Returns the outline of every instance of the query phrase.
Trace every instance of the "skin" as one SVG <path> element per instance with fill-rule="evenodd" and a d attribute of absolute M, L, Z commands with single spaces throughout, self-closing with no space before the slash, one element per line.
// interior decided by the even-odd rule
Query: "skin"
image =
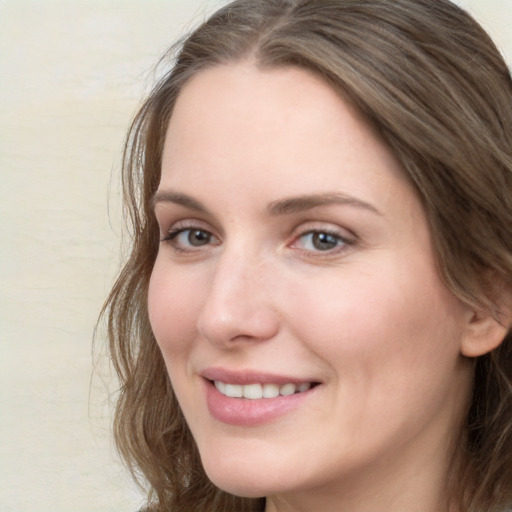
<path fill-rule="evenodd" d="M 313 74 L 297 68 L 262 70 L 249 61 L 200 71 L 182 90 L 168 127 L 163 156 L 162 176 L 154 207 L 163 237 L 149 286 L 150 320 L 177 396 L 198 446 L 206 473 L 218 487 L 242 496 L 267 496 L 267 511 L 436 512 L 449 509 L 444 485 L 454 438 L 466 409 L 472 381 L 472 363 L 460 353 L 471 338 L 474 313 L 453 296 L 442 283 L 435 264 L 429 228 L 421 204 L 393 155 L 359 115 L 329 86 Z M 212 367 L 272 373 L 320 383 L 295 409 L 271 421 L 249 426 L 228 425 L 214 418 L 207 408 L 203 370 Z M 303 201 L 295 209 L 271 208 L 276 202 L 314 194 L 350 198 L 313 207 Z M 331 233 L 331 244 L 317 245 L 312 233 Z"/>

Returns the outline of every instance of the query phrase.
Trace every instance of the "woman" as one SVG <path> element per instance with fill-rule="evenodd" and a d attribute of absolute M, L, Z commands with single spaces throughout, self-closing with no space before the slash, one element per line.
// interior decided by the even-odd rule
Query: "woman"
<path fill-rule="evenodd" d="M 157 511 L 305 511 L 502 512 L 512 504 L 512 447 L 510 326 L 512 318 L 512 83 L 509 71 L 487 34 L 464 12 L 446 0 L 239 0 L 218 11 L 179 46 L 171 71 L 157 85 L 135 119 L 128 139 L 124 170 L 125 198 L 134 234 L 132 253 L 106 304 L 112 358 L 122 383 L 115 421 L 116 444 L 135 474 L 149 485 L 149 503 Z"/>

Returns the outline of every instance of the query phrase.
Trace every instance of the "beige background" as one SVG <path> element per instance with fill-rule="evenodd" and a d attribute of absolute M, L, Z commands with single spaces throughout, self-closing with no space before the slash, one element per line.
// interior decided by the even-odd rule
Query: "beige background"
<path fill-rule="evenodd" d="M 97 313 L 119 265 L 120 221 L 118 198 L 119 159 L 123 136 L 130 119 L 152 79 L 151 66 L 170 43 L 224 0 L 0 0 L 0 483 L 0 510 L 22 512 L 135 512 L 141 498 L 117 460 L 109 435 L 110 407 L 106 387 L 110 381 L 106 364 L 99 364 L 93 379 L 92 336 Z M 512 61 L 512 0 L 469 0 L 463 2 L 482 22 Z M 106 207 L 110 195 L 110 219 Z"/>

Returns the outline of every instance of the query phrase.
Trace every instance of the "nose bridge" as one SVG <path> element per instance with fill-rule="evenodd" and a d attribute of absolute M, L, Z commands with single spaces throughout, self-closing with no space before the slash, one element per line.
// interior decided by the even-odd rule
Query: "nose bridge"
<path fill-rule="evenodd" d="M 218 344 L 229 344 L 237 340 L 244 340 L 261 341 L 272 337 L 278 330 L 278 314 L 269 289 L 269 285 L 275 273 L 275 267 L 258 252 L 254 250 L 249 250 L 233 247 L 224 251 L 216 261 L 213 268 L 207 296 L 202 308 L 198 322 L 198 329 L 203 336 L 212 342 Z"/>

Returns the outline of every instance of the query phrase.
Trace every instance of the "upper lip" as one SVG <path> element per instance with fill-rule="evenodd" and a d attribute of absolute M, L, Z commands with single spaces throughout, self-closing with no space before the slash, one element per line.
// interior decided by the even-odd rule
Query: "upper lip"
<path fill-rule="evenodd" d="M 276 374 L 251 370 L 230 370 L 218 367 L 211 367 L 202 371 L 200 375 L 204 378 L 211 381 L 220 381 L 225 383 L 245 385 L 257 383 L 264 384 L 275 384 L 282 385 L 288 383 L 300 384 L 303 383 L 316 383 L 318 380 Z"/>

